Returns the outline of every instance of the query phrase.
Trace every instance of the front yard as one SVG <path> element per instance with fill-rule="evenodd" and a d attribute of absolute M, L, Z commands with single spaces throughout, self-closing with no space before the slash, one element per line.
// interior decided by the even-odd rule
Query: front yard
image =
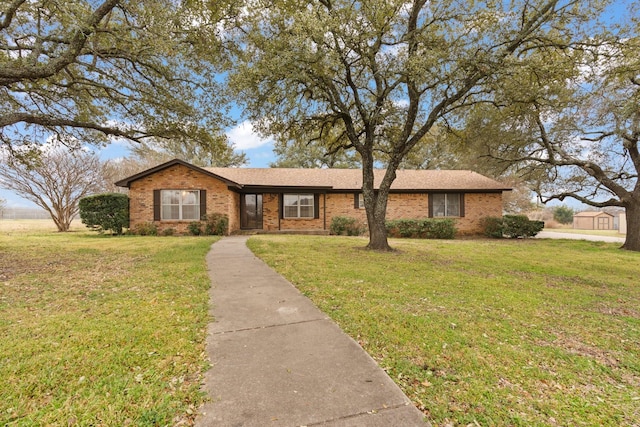
<path fill-rule="evenodd" d="M 436 426 L 461 425 L 559 425 L 638 426 L 640 419 L 640 254 L 617 250 L 618 245 L 579 241 L 510 240 L 427 241 L 405 240 L 392 242 L 398 253 L 384 254 L 361 250 L 367 241 L 355 238 L 259 236 L 250 240 L 251 249 L 289 279 L 370 353 Z"/>
<path fill-rule="evenodd" d="M 25 222 L 4 224 L 0 231 L 0 403 L 0 425 L 17 426 L 52 425 L 63 426 L 123 426 L 190 425 L 204 397 L 200 390 L 202 372 L 208 367 L 204 352 L 205 327 L 208 321 L 208 279 L 204 257 L 215 238 L 103 237 L 83 230 L 64 234 L 22 227 Z"/>
<path fill-rule="evenodd" d="M 367 241 L 357 238 L 302 236 L 257 236 L 248 242 L 256 253 L 293 282 L 371 354 L 436 426 L 471 425 L 580 425 L 639 426 L 640 407 L 640 254 L 617 250 L 618 245 L 579 241 L 515 240 L 391 241 L 398 253 L 378 253 L 362 250 Z M 0 425 L 96 425 L 190 425 L 203 398 L 199 384 L 208 365 L 204 353 L 209 284 L 204 257 L 215 237 L 102 237 L 82 230 L 64 234 L 45 231 L 0 230 Z"/>

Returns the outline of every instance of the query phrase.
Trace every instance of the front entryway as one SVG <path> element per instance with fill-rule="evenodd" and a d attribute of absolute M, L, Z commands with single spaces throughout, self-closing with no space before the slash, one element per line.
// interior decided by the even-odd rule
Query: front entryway
<path fill-rule="evenodd" d="M 241 194 L 241 201 L 240 211 L 241 217 L 241 229 L 263 229 L 263 207 L 262 194 Z"/>

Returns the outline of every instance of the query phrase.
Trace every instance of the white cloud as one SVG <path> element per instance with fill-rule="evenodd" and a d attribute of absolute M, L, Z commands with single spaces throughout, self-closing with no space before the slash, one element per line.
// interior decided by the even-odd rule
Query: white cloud
<path fill-rule="evenodd" d="M 229 139 L 234 145 L 236 150 L 244 150 L 256 148 L 269 144 L 270 144 L 274 141 L 270 138 L 266 139 L 261 138 L 254 130 L 250 121 L 245 121 L 226 132 Z"/>

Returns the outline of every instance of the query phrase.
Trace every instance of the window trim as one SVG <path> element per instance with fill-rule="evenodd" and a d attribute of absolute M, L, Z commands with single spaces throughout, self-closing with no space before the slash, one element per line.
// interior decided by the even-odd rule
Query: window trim
<path fill-rule="evenodd" d="M 283 193 L 282 202 L 282 218 L 285 219 L 305 219 L 305 220 L 317 218 L 317 195 L 312 193 Z M 311 207 L 311 216 L 300 216 L 301 207 Z M 297 204 L 293 205 L 287 205 L 286 202 L 287 196 L 297 196 Z M 288 216 L 286 207 L 296 207 L 297 212 L 297 216 Z M 300 205 L 300 201 L 301 197 L 311 198 L 311 204 Z"/>
<path fill-rule="evenodd" d="M 440 192 L 436 193 L 428 193 L 429 213 L 429 218 L 461 218 L 465 216 L 465 193 L 461 192 Z M 441 216 L 434 216 L 434 195 L 445 195 L 445 215 Z M 459 208 L 458 215 L 446 215 L 447 211 L 448 204 L 447 199 L 451 195 L 457 195 L 459 198 Z"/>
<path fill-rule="evenodd" d="M 199 221 L 206 212 L 206 190 L 190 189 L 166 188 L 162 189 L 154 190 L 154 220 L 167 222 L 170 221 Z M 178 204 L 167 204 L 163 203 L 163 191 L 174 191 L 181 192 L 180 196 L 180 200 Z M 164 213 L 164 206 L 178 206 L 178 218 L 165 218 Z M 184 218 L 183 210 L 183 206 L 193 206 L 197 214 L 197 218 Z M 189 204 L 182 203 L 186 192 L 197 194 L 195 203 Z"/>

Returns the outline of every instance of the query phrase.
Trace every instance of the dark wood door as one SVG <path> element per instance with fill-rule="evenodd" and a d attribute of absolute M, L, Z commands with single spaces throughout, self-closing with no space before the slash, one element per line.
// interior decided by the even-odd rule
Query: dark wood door
<path fill-rule="evenodd" d="M 243 194 L 241 197 L 241 228 L 246 229 L 263 229 L 263 215 L 262 194 Z"/>

